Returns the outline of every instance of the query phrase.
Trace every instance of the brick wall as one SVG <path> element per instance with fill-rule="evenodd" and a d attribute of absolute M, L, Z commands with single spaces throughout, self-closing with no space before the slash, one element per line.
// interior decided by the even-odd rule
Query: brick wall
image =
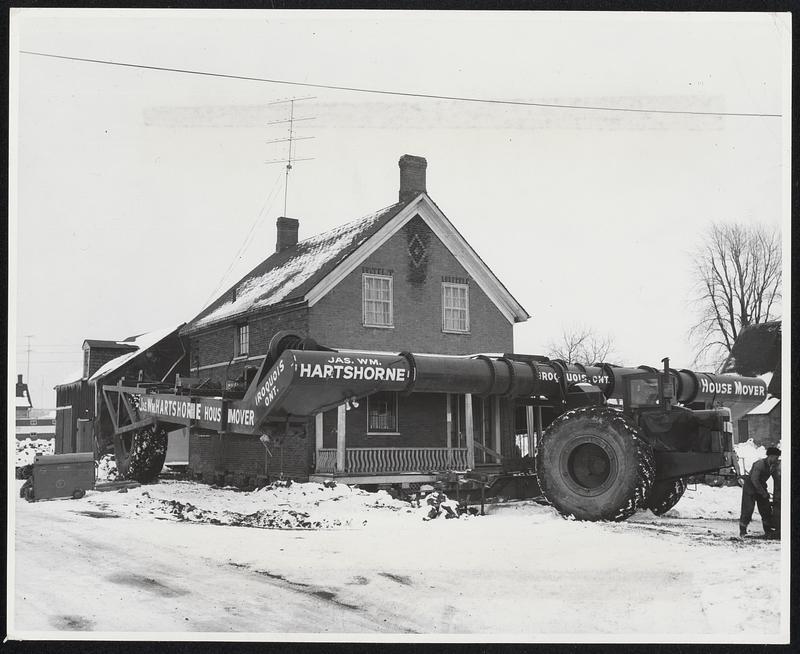
<path fill-rule="evenodd" d="M 85 370 L 83 376 L 88 378 L 95 372 L 108 362 L 116 358 L 132 351 L 132 349 L 122 348 L 113 348 L 89 347 L 88 370 Z"/>
<path fill-rule="evenodd" d="M 250 436 L 235 434 L 217 435 L 192 432 L 189 439 L 189 464 L 190 474 L 195 477 L 199 476 L 208 483 L 214 483 L 216 475 L 233 476 L 233 483 L 240 486 L 242 482 L 251 486 L 261 477 L 267 477 L 269 481 L 278 479 L 282 469 L 283 478 L 307 482 L 309 471 L 311 451 L 308 446 L 308 438 L 288 438 L 281 444 L 274 442 L 269 445 L 272 458 L 266 457 L 266 451 L 258 436 Z"/>
<path fill-rule="evenodd" d="M 236 358 L 228 365 L 234 351 L 238 323 L 230 323 L 220 327 L 216 327 L 190 336 L 189 341 L 192 375 L 213 380 L 222 384 L 227 380 L 234 380 L 241 376 L 246 366 L 259 366 L 262 359 L 248 360 L 244 357 Z M 248 322 L 250 331 L 249 354 L 253 356 L 266 354 L 270 340 L 275 333 L 284 330 L 291 330 L 304 335 L 308 333 L 308 309 L 304 307 L 276 315 L 251 317 Z M 208 368 L 204 367 L 214 364 L 222 364 Z"/>
<path fill-rule="evenodd" d="M 451 334 L 442 332 L 442 277 L 450 279 L 468 279 L 465 269 L 419 217 L 413 219 L 309 310 L 308 332 L 321 344 L 354 349 L 461 354 L 491 351 L 513 351 L 513 327 L 473 280 L 469 280 L 470 334 Z M 394 327 L 390 329 L 362 326 L 362 274 L 364 270 L 389 272 L 393 278 L 393 301 Z M 409 251 L 409 245 L 416 235 L 421 243 L 424 255 L 419 266 L 415 265 Z"/>

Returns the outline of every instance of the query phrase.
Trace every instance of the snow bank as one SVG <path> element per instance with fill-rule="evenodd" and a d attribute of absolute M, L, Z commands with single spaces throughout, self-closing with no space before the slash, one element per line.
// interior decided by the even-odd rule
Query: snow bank
<path fill-rule="evenodd" d="M 24 440 L 17 440 L 16 449 L 16 467 L 20 467 L 33 464 L 36 454 L 42 454 L 49 455 L 54 454 L 54 445 L 55 443 L 53 439 L 26 439 Z"/>
<path fill-rule="evenodd" d="M 96 479 L 98 482 L 103 481 L 112 481 L 117 480 L 119 475 L 113 455 L 109 454 L 105 454 L 97 463 L 96 474 Z"/>
<path fill-rule="evenodd" d="M 694 486 L 689 486 L 681 499 L 675 507 L 666 513 L 665 517 L 686 519 L 691 518 L 718 519 L 722 520 L 737 519 L 740 512 L 741 496 L 742 492 L 739 486 L 717 487 L 700 484 Z"/>
<path fill-rule="evenodd" d="M 738 457 L 739 457 L 741 470 L 743 474 L 748 472 L 755 461 L 766 457 L 766 449 L 762 446 L 757 446 L 751 438 L 747 441 L 748 442 L 736 444 L 734 448 Z M 781 441 L 777 446 L 781 449 Z"/>
<path fill-rule="evenodd" d="M 368 525 L 384 525 L 400 516 L 413 520 L 420 520 L 429 515 L 431 507 L 426 504 L 418 508 L 406 502 L 394 499 L 385 490 L 372 493 L 344 485 L 331 484 L 279 482 L 255 491 L 246 492 L 230 487 L 220 488 L 190 481 L 162 480 L 157 484 L 138 487 L 120 493 L 95 491 L 87 494 L 88 501 L 119 516 L 137 518 L 162 518 L 211 524 L 282 529 L 307 529 L 362 528 Z"/>

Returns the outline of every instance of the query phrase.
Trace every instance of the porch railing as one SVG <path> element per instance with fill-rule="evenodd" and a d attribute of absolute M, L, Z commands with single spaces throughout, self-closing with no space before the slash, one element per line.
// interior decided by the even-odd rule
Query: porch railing
<path fill-rule="evenodd" d="M 467 448 L 432 448 L 428 447 L 410 448 L 398 448 L 384 447 L 382 448 L 346 448 L 345 453 L 345 472 L 350 474 L 363 473 L 420 473 L 451 470 L 463 470 L 467 468 Z M 316 471 L 320 473 L 336 473 L 336 459 L 337 451 L 334 447 L 317 450 Z"/>

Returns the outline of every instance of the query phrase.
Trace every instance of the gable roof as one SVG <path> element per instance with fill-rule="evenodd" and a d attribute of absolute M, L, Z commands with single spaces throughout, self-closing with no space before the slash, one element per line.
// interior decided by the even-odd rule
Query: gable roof
<path fill-rule="evenodd" d="M 299 242 L 296 245 L 274 253 L 248 273 L 187 323 L 181 332 L 189 333 L 250 312 L 280 304 L 289 304 L 291 300 L 302 300 L 308 291 L 355 250 L 378 229 L 400 211 L 406 203 L 396 203 L 377 212 Z"/>
<path fill-rule="evenodd" d="M 134 336 L 129 337 L 116 343 L 134 348 L 107 362 L 92 374 L 88 380 L 94 380 L 100 377 L 110 374 L 150 348 L 156 345 L 169 336 L 177 332 L 180 327 L 173 327 L 157 330 Z"/>
<path fill-rule="evenodd" d="M 315 304 L 412 218 L 418 214 L 459 261 L 510 322 L 522 322 L 530 317 L 428 196 L 423 192 L 411 200 L 394 204 L 375 213 L 305 240 L 272 255 L 246 275 L 186 324 L 181 332 L 191 333 L 258 310 L 288 306 L 294 302 L 306 301 L 310 307 Z"/>

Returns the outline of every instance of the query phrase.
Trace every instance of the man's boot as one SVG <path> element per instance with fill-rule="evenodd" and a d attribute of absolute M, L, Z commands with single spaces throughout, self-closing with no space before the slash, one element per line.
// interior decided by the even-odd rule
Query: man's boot
<path fill-rule="evenodd" d="M 739 536 L 741 537 L 745 537 L 747 533 L 747 525 L 745 524 L 740 523 L 739 526 Z"/>

